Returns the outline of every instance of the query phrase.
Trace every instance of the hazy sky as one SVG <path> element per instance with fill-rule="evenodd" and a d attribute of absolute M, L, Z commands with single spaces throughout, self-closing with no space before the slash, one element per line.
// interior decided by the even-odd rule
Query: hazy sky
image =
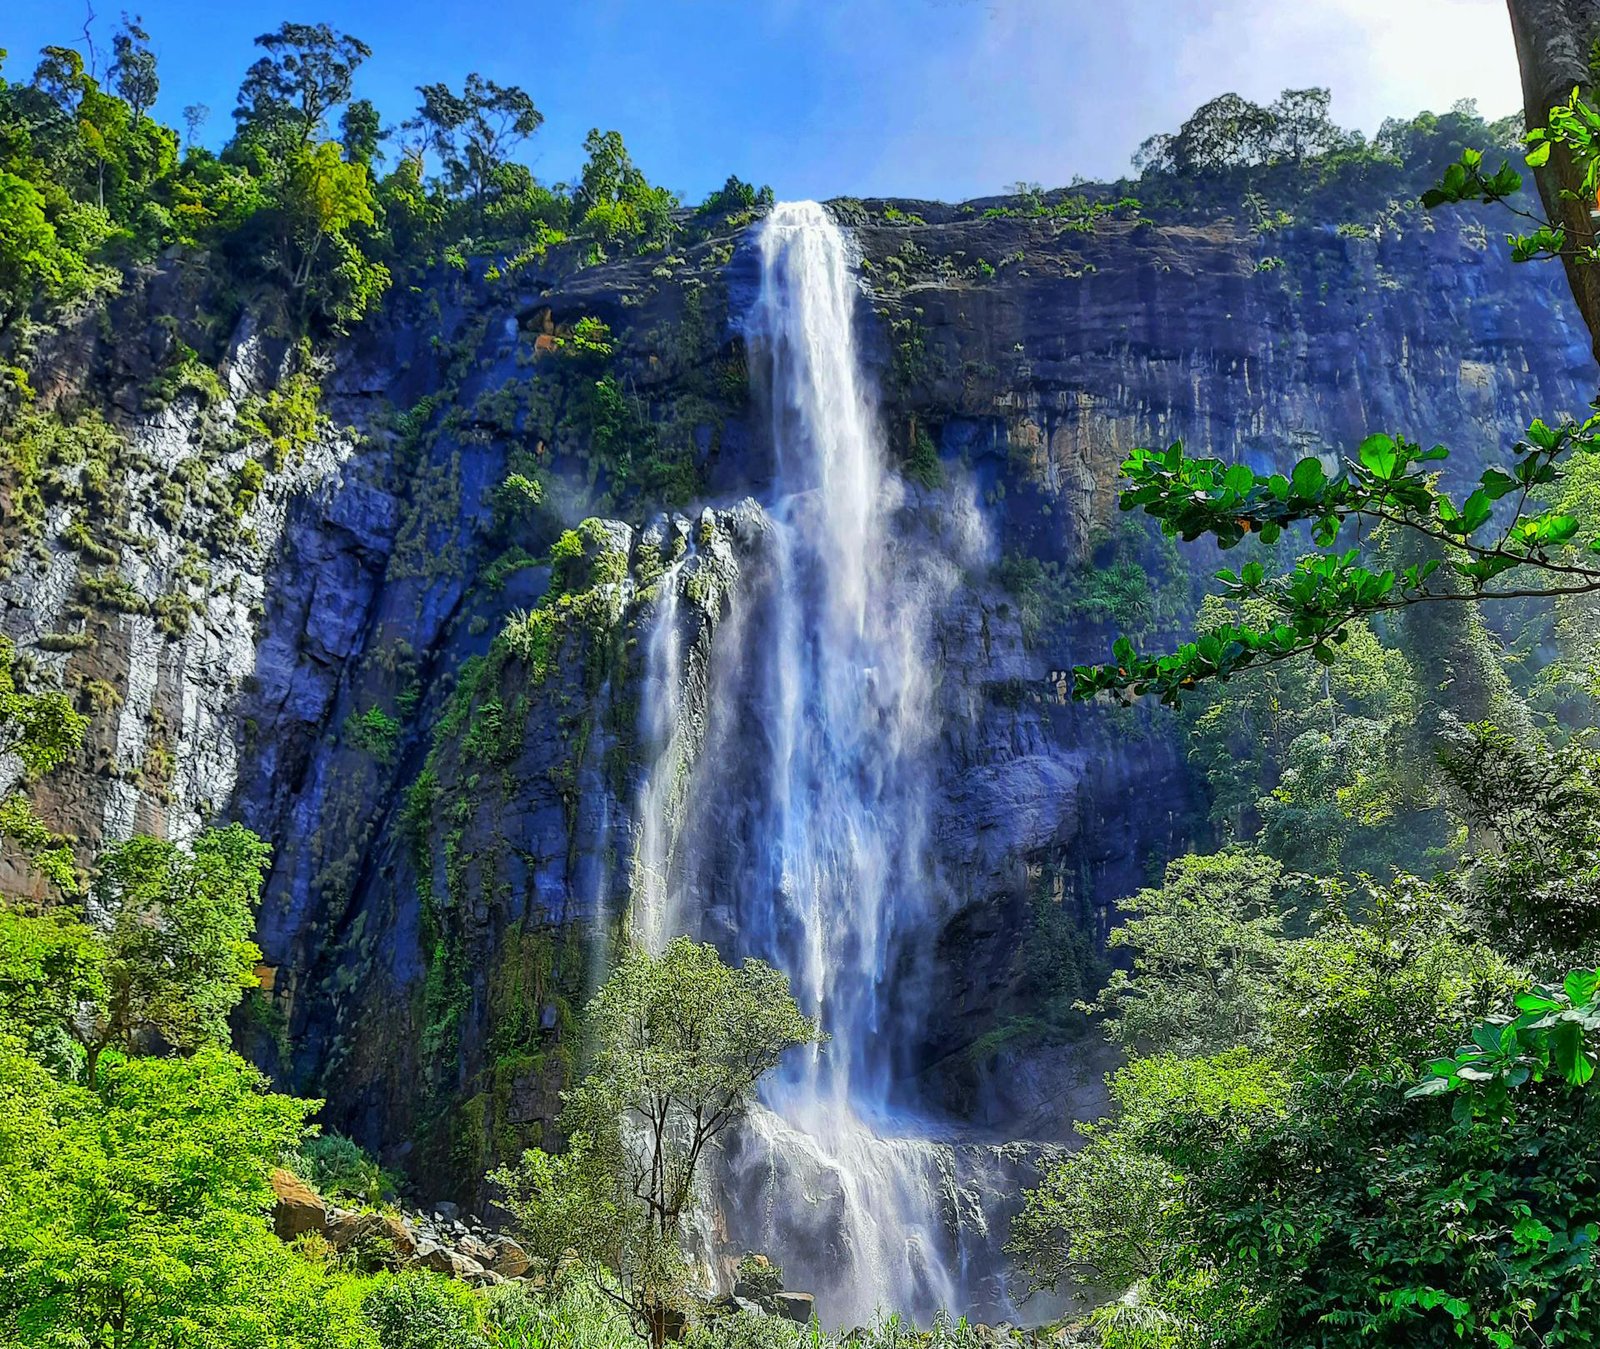
<path fill-rule="evenodd" d="M 441 78 L 457 85 L 469 69 L 528 89 L 548 119 L 526 154 L 547 181 L 574 175 L 588 127 L 617 128 L 650 176 L 697 199 L 731 172 L 773 185 L 781 198 L 890 194 L 953 199 L 993 193 L 1019 178 L 1058 186 L 1077 174 L 1115 177 L 1147 134 L 1172 129 L 1199 103 L 1228 89 L 1264 101 L 1286 86 L 1329 85 L 1338 121 L 1371 132 L 1386 115 L 1443 108 L 1472 96 L 1489 115 L 1519 106 L 1516 67 L 1503 0 L 565 0 L 320 0 L 285 12 L 276 0 L 128 0 L 143 16 L 162 64 L 161 116 L 177 126 L 185 103 L 210 105 L 209 141 L 225 136 L 240 74 L 253 57 L 251 39 L 286 18 L 330 23 L 362 38 L 375 50 L 357 85 L 394 122 L 412 111 L 416 84 Z M 0 28 L 10 78 L 26 77 L 39 45 L 77 41 L 84 10 L 81 0 L 12 0 Z M 102 45 L 107 47 L 118 0 L 97 0 Z"/>

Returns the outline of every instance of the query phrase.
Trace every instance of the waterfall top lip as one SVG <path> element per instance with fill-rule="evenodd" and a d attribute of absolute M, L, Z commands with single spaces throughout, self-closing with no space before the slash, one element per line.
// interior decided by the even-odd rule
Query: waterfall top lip
<path fill-rule="evenodd" d="M 762 230 L 769 228 L 791 230 L 820 225 L 838 230 L 838 225 L 832 214 L 823 203 L 810 199 L 776 202 L 759 223 Z"/>

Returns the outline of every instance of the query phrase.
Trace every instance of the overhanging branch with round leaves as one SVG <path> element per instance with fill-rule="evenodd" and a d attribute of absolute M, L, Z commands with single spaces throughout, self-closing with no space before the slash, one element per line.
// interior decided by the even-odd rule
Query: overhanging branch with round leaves
<path fill-rule="evenodd" d="M 1577 517 L 1540 507 L 1572 455 L 1600 453 L 1600 418 L 1533 423 L 1513 447 L 1509 468 L 1488 467 L 1470 492 L 1458 497 L 1440 487 L 1439 468 L 1450 452 L 1385 434 L 1370 435 L 1331 475 L 1319 457 L 1302 458 L 1289 473 L 1261 474 L 1247 466 L 1188 454 L 1180 441 L 1163 450 L 1137 449 L 1121 466 L 1128 483 L 1119 500 L 1123 511 L 1141 510 L 1188 543 L 1207 536 L 1227 550 L 1252 536 L 1272 546 L 1292 527 L 1306 524 L 1317 547 L 1329 550 L 1353 534 L 1357 544 L 1378 527 L 1402 530 L 1430 540 L 1442 558 L 1379 570 L 1365 564 L 1360 546 L 1303 557 L 1288 573 L 1270 576 L 1261 560 L 1216 573 L 1226 593 L 1235 598 L 1266 601 L 1279 617 L 1270 627 L 1235 622 L 1211 629 L 1166 656 L 1143 656 L 1124 638 L 1115 643 L 1109 664 L 1074 668 L 1074 696 L 1082 700 L 1105 694 L 1125 700 L 1153 693 L 1170 705 L 1199 682 L 1307 653 L 1328 664 L 1356 618 L 1418 604 L 1583 594 L 1600 591 L 1600 537 L 1580 541 Z"/>

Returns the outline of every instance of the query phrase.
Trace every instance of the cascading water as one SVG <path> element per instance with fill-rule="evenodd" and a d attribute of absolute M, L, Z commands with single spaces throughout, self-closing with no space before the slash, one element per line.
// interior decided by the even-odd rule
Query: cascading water
<path fill-rule="evenodd" d="M 760 956 L 787 972 L 804 1011 L 821 1018 L 830 1042 L 776 1074 L 722 1164 L 720 1208 L 730 1246 L 768 1251 L 785 1266 L 791 1286 L 815 1288 L 825 1320 L 859 1323 L 881 1308 L 925 1316 L 940 1307 L 995 1309 L 1002 1301 L 971 1286 L 994 1271 L 968 1269 L 962 1242 L 985 1228 L 971 1161 L 897 1092 L 924 1002 L 937 885 L 927 858 L 929 755 L 937 736 L 927 650 L 931 612 L 953 584 L 953 568 L 896 536 L 900 481 L 885 469 L 878 414 L 858 358 L 854 323 L 859 294 L 846 237 L 817 203 L 777 205 L 759 230 L 760 288 L 745 328 L 754 384 L 769 400 L 775 474 L 762 545 L 745 567 L 710 659 L 704 744 L 686 781 L 673 690 L 681 676 L 675 569 L 650 639 L 647 724 L 659 753 L 642 790 L 634 894 L 645 940 L 687 928 L 736 956 Z"/>

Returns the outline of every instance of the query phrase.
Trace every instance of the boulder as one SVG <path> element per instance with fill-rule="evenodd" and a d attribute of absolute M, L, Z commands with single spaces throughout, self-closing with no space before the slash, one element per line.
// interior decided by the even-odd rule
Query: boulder
<path fill-rule="evenodd" d="M 773 1300 L 777 1315 L 801 1325 L 809 1324 L 815 1310 L 815 1298 L 811 1293 L 782 1291 L 775 1294 Z"/>
<path fill-rule="evenodd" d="M 453 1223 L 458 1219 L 460 1211 L 458 1205 L 449 1201 L 439 1201 L 433 1205 L 432 1211 L 435 1217 L 443 1223 Z"/>
<path fill-rule="evenodd" d="M 426 1241 L 420 1244 L 408 1263 L 413 1267 L 426 1269 L 455 1278 L 466 1280 L 488 1272 L 476 1261 L 451 1248 L 434 1242 Z"/>
<path fill-rule="evenodd" d="M 342 1252 L 362 1241 L 378 1237 L 383 1233 L 382 1221 L 379 1215 L 350 1210 L 330 1209 L 327 1214 L 326 1235 L 336 1250 Z"/>
<path fill-rule="evenodd" d="M 491 1239 L 489 1245 L 492 1252 L 492 1258 L 485 1263 L 495 1272 L 507 1278 L 519 1278 L 526 1274 L 532 1263 L 529 1257 L 517 1242 L 507 1236 L 498 1236 Z"/>
<path fill-rule="evenodd" d="M 336 1250 L 342 1253 L 356 1252 L 365 1267 L 375 1261 L 382 1265 L 403 1264 L 417 1251 L 417 1238 L 402 1218 L 395 1215 L 330 1208 L 328 1212 L 326 1234 Z"/>
<path fill-rule="evenodd" d="M 270 1182 L 274 1193 L 273 1222 L 275 1232 L 281 1240 L 291 1241 L 309 1231 L 327 1235 L 328 1224 L 326 1203 L 311 1187 L 291 1172 L 280 1168 L 272 1172 Z"/>
<path fill-rule="evenodd" d="M 385 1214 L 381 1219 L 385 1235 L 392 1245 L 398 1257 L 407 1259 L 414 1255 L 418 1244 L 416 1235 L 404 1220 L 398 1216 Z"/>
<path fill-rule="evenodd" d="M 492 1267 L 495 1257 L 495 1251 L 490 1245 L 476 1236 L 470 1234 L 460 1238 L 455 1244 L 457 1250 L 485 1267 Z"/>

